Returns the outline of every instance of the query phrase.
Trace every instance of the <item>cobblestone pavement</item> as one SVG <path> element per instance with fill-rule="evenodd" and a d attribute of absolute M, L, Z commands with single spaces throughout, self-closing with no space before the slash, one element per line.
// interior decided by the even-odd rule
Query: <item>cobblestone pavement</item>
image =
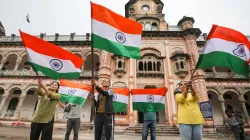
<path fill-rule="evenodd" d="M 29 135 L 30 129 L 28 128 L 18 128 L 4 127 L 0 127 L 0 140 L 29 140 Z M 115 140 L 141 140 L 141 136 L 122 135 L 121 135 L 115 135 Z M 53 134 L 53 140 L 63 140 L 65 132 L 61 130 L 55 130 Z M 79 140 L 94 140 L 93 134 L 82 134 L 85 132 L 81 131 L 80 130 L 79 136 Z M 180 137 L 175 137 L 161 136 L 157 136 L 157 140 L 181 140 Z M 205 140 L 215 140 L 215 139 L 207 138 L 202 139 Z M 228 139 L 216 139 L 218 140 L 234 140 L 232 139 L 226 138 Z M 73 131 L 71 134 L 71 140 L 72 138 Z"/>

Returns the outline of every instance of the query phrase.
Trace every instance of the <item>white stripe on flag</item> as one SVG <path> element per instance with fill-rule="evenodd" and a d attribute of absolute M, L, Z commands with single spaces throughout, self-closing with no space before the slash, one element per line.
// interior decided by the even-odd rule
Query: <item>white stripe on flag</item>
<path fill-rule="evenodd" d="M 59 93 L 64 94 L 69 94 L 75 96 L 82 97 L 83 98 L 87 98 L 87 97 L 89 93 L 89 91 L 77 88 L 72 88 L 64 86 L 60 86 L 59 91 Z"/>
<path fill-rule="evenodd" d="M 204 53 L 204 55 L 209 53 L 212 52 L 216 51 L 225 52 L 240 58 L 241 59 L 245 61 L 247 61 L 249 57 L 249 51 L 245 45 L 243 43 L 245 52 L 246 55 L 242 57 L 237 56 L 234 51 L 239 47 L 240 43 L 239 43 L 228 41 L 221 39 L 215 38 L 211 38 L 213 39 L 208 40 L 206 44 L 205 48 L 202 53 L 203 55 Z"/>
<path fill-rule="evenodd" d="M 113 101 L 119 102 L 123 103 L 128 104 L 128 96 L 127 96 L 120 94 L 116 94 L 116 92 L 113 96 Z"/>
<path fill-rule="evenodd" d="M 62 68 L 58 71 L 56 72 L 61 73 L 77 72 L 81 72 L 81 70 L 80 69 L 75 67 L 75 66 L 71 61 L 67 60 L 60 59 L 54 58 L 53 57 L 41 54 L 38 53 L 26 47 L 27 52 L 29 56 L 31 62 L 44 67 L 54 70 L 51 66 L 50 62 L 52 61 L 50 60 L 56 59 L 56 61 L 60 63 L 62 66 Z M 50 51 L 49 49 L 48 51 Z"/>
<path fill-rule="evenodd" d="M 163 96 L 157 95 L 132 95 L 132 102 L 141 102 L 156 103 L 160 103 L 165 104 L 165 97 Z M 153 96 L 153 98 L 151 97 Z"/>
<path fill-rule="evenodd" d="M 92 19 L 92 29 L 93 29 L 92 33 L 106 39 L 110 40 L 114 42 L 117 42 L 116 37 L 118 32 L 122 33 L 125 37 L 126 41 L 121 45 L 136 47 L 140 48 L 141 44 L 141 35 L 129 34 L 122 32 L 115 28 L 114 27 L 102 22 L 98 21 L 94 19 Z"/>

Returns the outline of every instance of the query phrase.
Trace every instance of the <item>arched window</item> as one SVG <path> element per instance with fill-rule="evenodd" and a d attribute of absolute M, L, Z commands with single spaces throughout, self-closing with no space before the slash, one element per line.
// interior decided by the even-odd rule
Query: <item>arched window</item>
<path fill-rule="evenodd" d="M 147 66 L 147 62 L 145 62 L 144 65 L 144 71 L 147 71 L 148 70 Z"/>
<path fill-rule="evenodd" d="M 153 70 L 152 67 L 152 62 L 148 62 L 148 71 L 152 71 Z"/>
<path fill-rule="evenodd" d="M 139 71 L 143 71 L 143 62 L 139 62 Z"/>
<path fill-rule="evenodd" d="M 158 31 L 158 25 L 155 23 L 153 23 L 152 26 L 152 31 Z"/>
<path fill-rule="evenodd" d="M 151 27 L 152 28 L 150 23 L 146 23 L 145 28 L 146 31 L 151 31 Z"/>
<path fill-rule="evenodd" d="M 184 63 L 182 62 L 180 62 L 181 69 L 184 69 Z"/>
<path fill-rule="evenodd" d="M 122 68 L 122 62 L 120 60 L 118 63 L 118 68 Z"/>
<path fill-rule="evenodd" d="M 157 62 L 157 71 L 161 71 L 161 63 L 159 62 Z"/>

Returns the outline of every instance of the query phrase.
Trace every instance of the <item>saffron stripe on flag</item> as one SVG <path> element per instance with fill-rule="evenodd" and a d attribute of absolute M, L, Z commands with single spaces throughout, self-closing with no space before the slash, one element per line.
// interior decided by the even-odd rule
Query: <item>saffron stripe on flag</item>
<path fill-rule="evenodd" d="M 132 95 L 158 95 L 165 96 L 167 91 L 167 88 L 163 87 L 164 88 L 150 89 L 132 89 L 131 92 Z"/>
<path fill-rule="evenodd" d="M 71 81 L 61 79 L 60 82 L 60 86 L 67 86 L 73 88 L 77 88 L 86 90 L 90 91 L 91 90 L 91 86 L 87 86 L 85 85 L 72 82 L 69 82 Z"/>
<path fill-rule="evenodd" d="M 103 22 L 110 25 L 114 27 L 122 32 L 128 33 L 131 34 L 136 34 L 141 35 L 142 31 L 142 25 L 137 22 L 126 18 L 112 11 L 105 7 L 91 2 L 91 15 L 92 19 L 99 20 L 97 21 Z M 119 23 L 119 24 L 117 23 L 118 21 Z"/>
<path fill-rule="evenodd" d="M 30 35 L 23 32 L 19 30 L 25 47 L 30 49 L 34 51 L 35 52 L 45 55 L 49 56 L 53 56 L 54 58 L 68 60 L 72 61 L 76 68 L 80 68 L 83 62 L 83 59 L 82 59 L 76 55 L 73 54 L 67 51 L 66 51 L 60 47 L 57 46 L 53 44 L 43 40 L 37 37 L 33 36 Z M 54 51 L 51 51 L 52 50 Z"/>
<path fill-rule="evenodd" d="M 224 40 L 230 41 L 232 42 L 241 43 L 245 44 L 250 51 L 250 45 L 248 40 L 245 35 L 244 35 L 238 31 L 237 31 L 233 29 L 228 28 L 216 25 L 213 25 L 211 30 L 207 38 L 207 40 L 209 40 L 213 38 L 218 38 Z"/>

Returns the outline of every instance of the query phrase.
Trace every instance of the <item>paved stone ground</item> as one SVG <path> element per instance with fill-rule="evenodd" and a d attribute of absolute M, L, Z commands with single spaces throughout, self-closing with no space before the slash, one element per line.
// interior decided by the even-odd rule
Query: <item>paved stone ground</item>
<path fill-rule="evenodd" d="M 0 140 L 29 140 L 29 135 L 30 129 L 28 128 L 20 128 L 4 127 L 0 127 Z M 121 135 L 115 135 L 115 140 L 141 140 L 141 136 L 122 135 Z M 60 130 L 56 130 L 53 134 L 53 140 L 63 140 L 64 138 L 65 131 Z M 80 131 L 79 136 L 79 140 L 94 140 L 94 138 L 93 134 L 86 134 L 86 132 Z M 171 137 L 161 136 L 157 136 L 157 140 L 181 140 L 181 138 L 179 137 Z M 218 140 L 234 140 L 232 139 L 226 138 L 223 139 L 216 139 Z M 205 140 L 215 140 L 215 139 L 207 138 L 202 139 Z M 71 138 L 72 140 L 72 135 L 73 131 L 71 134 Z"/>

